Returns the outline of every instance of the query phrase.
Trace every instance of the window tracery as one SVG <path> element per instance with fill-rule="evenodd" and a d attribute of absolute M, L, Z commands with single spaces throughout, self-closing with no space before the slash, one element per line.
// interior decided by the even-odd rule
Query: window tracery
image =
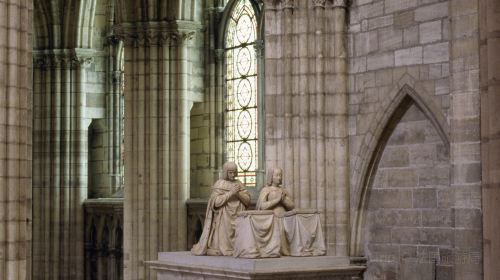
<path fill-rule="evenodd" d="M 239 179 L 249 187 L 256 187 L 256 172 L 258 168 L 258 139 L 259 135 L 258 124 L 258 80 L 257 58 L 255 46 L 257 41 L 257 23 L 256 14 L 252 3 L 248 0 L 240 0 L 235 4 L 228 23 L 225 44 L 226 77 L 225 82 L 225 133 L 226 157 L 228 161 L 233 161 L 238 165 Z"/>

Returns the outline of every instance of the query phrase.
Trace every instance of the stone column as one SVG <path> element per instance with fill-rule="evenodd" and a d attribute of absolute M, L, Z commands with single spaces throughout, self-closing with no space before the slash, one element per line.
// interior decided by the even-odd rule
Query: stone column
<path fill-rule="evenodd" d="M 33 229 L 34 233 L 33 248 L 33 270 L 37 272 L 33 275 L 35 279 L 47 279 L 60 278 L 83 279 L 84 273 L 83 269 L 84 247 L 83 201 L 87 198 L 87 132 L 89 121 L 85 116 L 86 95 L 85 97 L 86 68 L 91 61 L 92 51 L 87 49 L 54 49 L 35 52 L 34 86 L 33 171 Z"/>
<path fill-rule="evenodd" d="M 32 50 L 31 42 L 33 9 L 32 1 L 4 0 L 0 2 L 0 279 L 13 280 L 20 280 L 31 279 L 31 212 L 32 194 L 31 190 L 32 176 L 31 168 L 32 152 L 32 64 L 31 60 Z"/>
<path fill-rule="evenodd" d="M 500 213 L 499 209 L 500 203 L 500 124 L 498 120 L 498 112 L 500 108 L 500 22 L 496 19 L 500 18 L 500 2 L 493 0 L 481 0 L 480 5 L 479 17 L 480 29 L 480 77 L 481 99 L 481 144 L 483 223 L 483 242 L 484 258 L 483 267 L 485 280 L 495 280 L 500 274 L 500 267 L 496 264 L 500 258 Z"/>
<path fill-rule="evenodd" d="M 469 280 L 482 279 L 482 267 L 481 263 L 482 253 L 481 195 L 480 124 L 479 49 L 479 31 L 478 16 L 479 12 L 478 1 L 471 1 L 451 0 L 449 5 L 450 9 L 450 90 L 451 102 L 449 119 L 451 135 L 450 140 L 451 186 L 454 192 L 453 214 L 454 236 L 454 255 L 455 259 L 454 280 Z"/>
<path fill-rule="evenodd" d="M 345 1 L 322 0 L 306 1 L 265 1 L 265 63 L 266 79 L 265 83 L 266 129 L 266 167 L 279 166 L 284 168 L 284 183 L 292 191 L 297 207 L 304 208 L 316 208 L 320 211 L 327 238 L 329 255 L 347 255 L 348 217 L 349 202 L 347 119 L 347 85 Z"/>
<path fill-rule="evenodd" d="M 189 129 L 191 102 L 188 87 L 189 64 L 187 58 L 189 43 L 200 26 L 191 21 L 170 21 L 168 22 L 152 22 L 133 24 L 121 23 L 116 32 L 125 38 L 125 163 L 124 218 L 124 251 L 125 279 L 155 279 L 155 274 L 144 266 L 144 261 L 157 259 L 157 252 L 164 251 L 187 250 L 187 216 L 185 203 L 189 196 L 189 150 L 190 133 Z"/>
<path fill-rule="evenodd" d="M 110 196 L 122 187 L 123 175 L 122 157 L 121 153 L 123 142 L 122 144 L 123 121 L 122 117 L 123 103 L 123 82 L 124 84 L 121 56 L 123 53 L 123 47 L 121 42 L 114 36 L 108 37 L 109 46 L 108 46 L 110 55 L 108 63 L 109 74 L 108 85 L 108 91 L 106 95 L 106 144 L 108 148 L 107 159 L 107 166 L 105 169 L 109 175 L 109 189 L 105 190 L 105 195 Z"/>

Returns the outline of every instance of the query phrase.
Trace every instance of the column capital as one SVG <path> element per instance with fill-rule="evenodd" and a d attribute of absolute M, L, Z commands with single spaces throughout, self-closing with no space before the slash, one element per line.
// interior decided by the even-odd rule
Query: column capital
<path fill-rule="evenodd" d="M 74 49 L 57 49 L 35 50 L 33 52 L 33 61 L 35 68 L 45 69 L 50 68 L 59 68 L 68 69 L 83 68 L 88 67 L 93 60 L 95 54 L 95 50 L 91 49 L 86 49 L 76 48 Z"/>
<path fill-rule="evenodd" d="M 277 2 L 281 2 L 281 6 L 283 10 L 287 9 L 291 9 L 292 10 L 296 8 L 295 0 L 280 0 Z"/>
<path fill-rule="evenodd" d="M 319 8 L 325 8 L 326 2 L 328 1 L 324 0 L 312 0 L 313 6 Z"/>
<path fill-rule="evenodd" d="M 348 0 L 329 0 L 330 3 L 331 1 L 331 6 L 334 8 L 346 8 L 347 6 L 347 4 Z"/>
<path fill-rule="evenodd" d="M 264 0 L 262 1 L 258 1 L 261 2 L 263 4 L 265 9 L 267 10 L 292 9 L 296 8 L 295 0 Z M 300 0 L 298 1 L 302 1 L 304 0 Z"/>
<path fill-rule="evenodd" d="M 158 46 L 167 44 L 172 45 L 177 45 L 189 42 L 203 27 L 200 23 L 192 21 L 173 20 L 171 21 L 137 22 L 138 23 L 123 23 L 114 27 L 114 29 L 116 36 L 123 40 L 126 46 L 149 46 L 154 45 Z"/>

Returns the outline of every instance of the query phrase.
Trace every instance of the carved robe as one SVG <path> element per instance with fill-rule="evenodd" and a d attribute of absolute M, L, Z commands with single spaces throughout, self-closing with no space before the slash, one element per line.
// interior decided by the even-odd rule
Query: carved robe
<path fill-rule="evenodd" d="M 220 179 L 216 182 L 212 188 L 212 192 L 208 202 L 205 220 L 202 234 L 198 243 L 193 246 L 191 252 L 196 255 L 220 255 L 229 256 L 233 255 L 235 228 L 236 217 L 239 212 L 246 210 L 250 202 L 250 196 L 247 190 L 240 190 L 236 195 L 231 193 L 232 186 L 236 184 L 243 185 L 239 180 L 232 181 Z"/>
<path fill-rule="evenodd" d="M 284 214 L 287 211 L 294 209 L 294 204 L 292 198 L 284 188 L 272 186 L 266 186 L 261 190 L 257 204 L 257 210 L 273 210 L 274 214 L 280 216 Z M 280 198 L 284 192 L 283 199 Z"/>
<path fill-rule="evenodd" d="M 290 211 L 294 208 L 294 204 L 292 198 L 284 188 L 272 186 L 266 186 L 261 190 L 257 204 L 257 210 L 272 210 L 277 217 L 280 217 L 284 215 L 286 211 Z M 278 219 L 278 225 L 280 229 L 280 241 L 281 245 L 280 252 L 283 256 L 289 255 L 289 250 L 285 232 L 281 219 Z"/>

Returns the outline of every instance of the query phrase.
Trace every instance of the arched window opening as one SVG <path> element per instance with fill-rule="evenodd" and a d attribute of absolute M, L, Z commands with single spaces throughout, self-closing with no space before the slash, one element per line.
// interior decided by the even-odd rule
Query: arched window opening
<path fill-rule="evenodd" d="M 255 187 L 257 182 L 256 173 L 259 167 L 259 144 L 258 139 L 259 135 L 258 118 L 258 67 L 256 51 L 257 35 L 257 21 L 255 9 L 250 0 L 238 0 L 234 6 L 228 22 L 225 41 L 225 99 L 225 132 L 226 160 L 235 162 L 239 170 L 239 179 L 248 187 Z"/>

